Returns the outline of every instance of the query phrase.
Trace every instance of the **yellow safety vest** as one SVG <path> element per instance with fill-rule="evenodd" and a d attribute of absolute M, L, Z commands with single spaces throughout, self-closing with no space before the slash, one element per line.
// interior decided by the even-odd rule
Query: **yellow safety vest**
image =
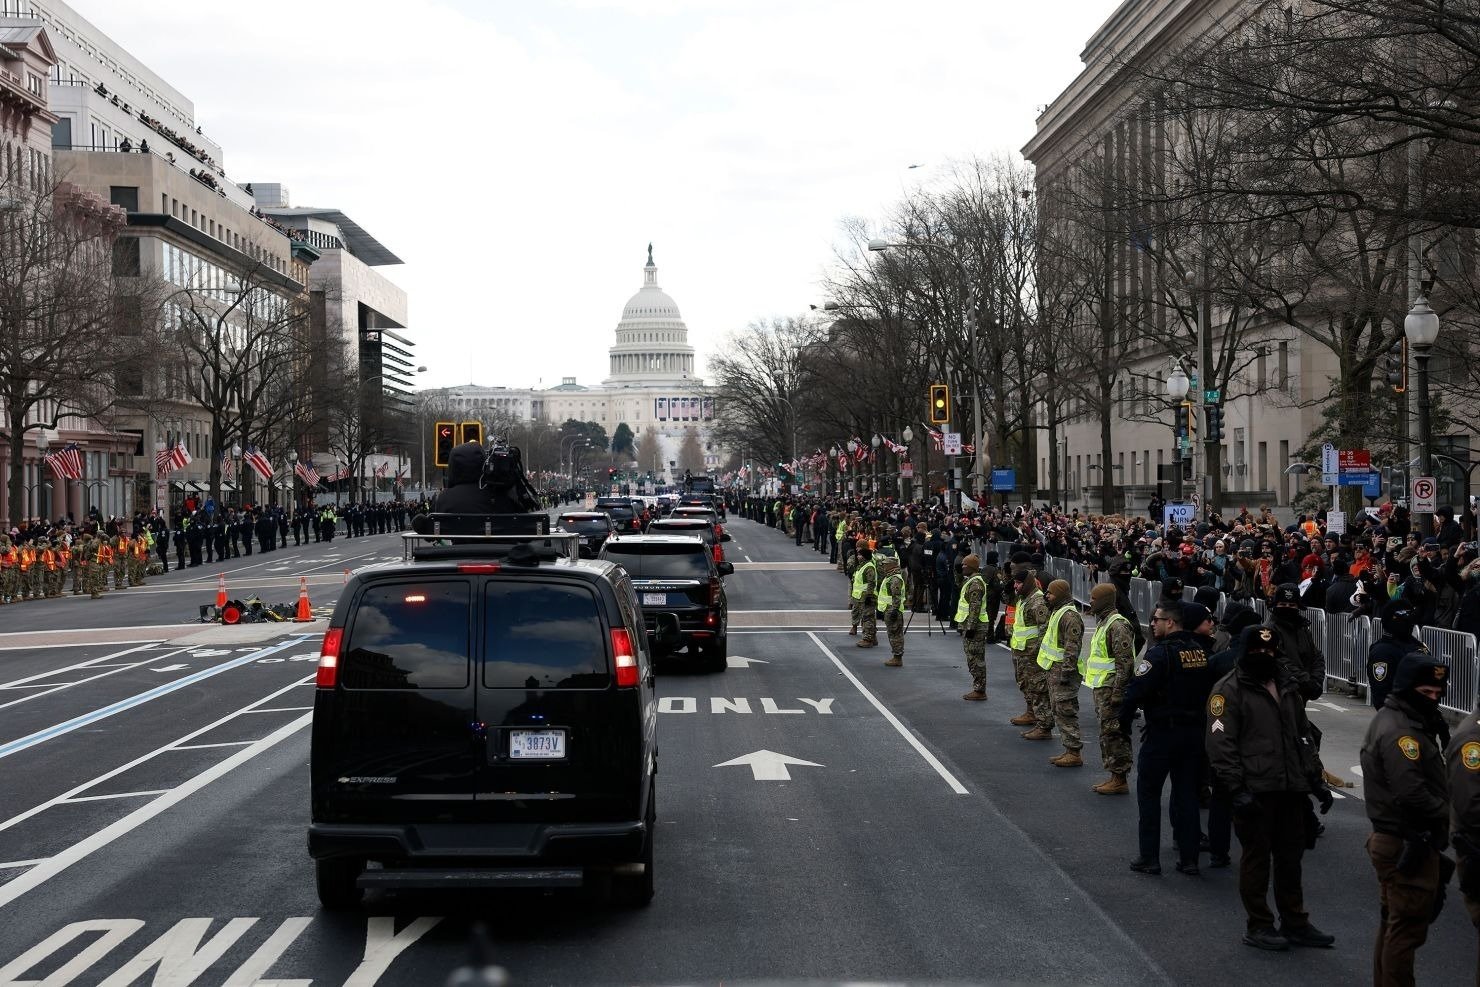
<path fill-rule="evenodd" d="M 878 610 L 887 611 L 894 601 L 897 587 L 898 595 L 903 596 L 903 577 L 897 572 L 887 575 L 881 584 L 878 595 Z"/>
<path fill-rule="evenodd" d="M 835 539 L 840 542 L 844 540 L 847 532 L 846 520 L 840 520 L 837 524 L 835 530 Z"/>
<path fill-rule="evenodd" d="M 973 581 L 980 583 L 983 589 L 982 605 L 979 614 L 979 622 L 986 623 L 990 620 L 985 604 L 986 582 L 979 574 L 975 574 L 966 580 L 961 589 L 959 597 L 958 606 L 954 619 L 958 624 L 967 620 L 969 616 L 970 605 L 967 596 L 967 590 Z"/>
<path fill-rule="evenodd" d="M 1061 607 L 1051 615 L 1038 651 L 1037 662 L 1041 668 L 1047 670 L 1052 664 L 1062 661 L 1065 653 L 1059 643 L 1059 627 L 1063 615 L 1074 608 L 1074 604 L 1070 603 Z"/>
<path fill-rule="evenodd" d="M 1100 623 L 1093 636 L 1087 659 L 1081 657 L 1079 666 L 1085 686 L 1094 689 L 1106 685 L 1116 672 L 1115 665 L 1108 651 L 1108 632 L 1116 621 L 1129 623 L 1125 616 L 1117 612 L 1112 612 L 1104 622 Z"/>
<path fill-rule="evenodd" d="M 865 594 L 865 571 L 875 567 L 875 563 L 871 558 L 869 561 L 859 566 L 854 573 L 851 596 L 855 600 L 862 600 Z"/>
<path fill-rule="evenodd" d="M 1014 651 L 1024 651 L 1040 636 L 1041 628 L 1027 623 L 1027 615 L 1026 604 L 1031 601 L 1034 597 L 1041 596 L 1041 591 L 1035 590 L 1029 597 L 1024 599 L 1017 607 L 1017 618 L 1013 626 L 1010 641 L 1010 649 Z"/>

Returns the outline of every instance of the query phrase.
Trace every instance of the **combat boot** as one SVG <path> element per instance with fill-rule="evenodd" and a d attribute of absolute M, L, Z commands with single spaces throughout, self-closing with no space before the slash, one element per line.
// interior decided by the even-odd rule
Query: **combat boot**
<path fill-rule="evenodd" d="M 1092 790 L 1097 793 L 1107 795 L 1127 794 L 1129 790 L 1126 773 L 1112 773 L 1110 778 L 1100 784 L 1092 786 Z"/>
<path fill-rule="evenodd" d="M 875 640 L 873 641 L 867 640 L 862 640 L 856 643 L 855 647 L 860 648 L 870 648 L 877 647 L 879 643 Z"/>
<path fill-rule="evenodd" d="M 883 663 L 887 667 L 902 667 L 902 655 L 894 655 Z"/>
<path fill-rule="evenodd" d="M 855 624 L 850 627 L 849 636 L 857 636 L 858 630 L 858 626 L 859 625 Z"/>
<path fill-rule="evenodd" d="M 984 701 L 988 698 L 985 690 L 974 689 L 963 695 L 961 699 L 969 701 Z"/>
<path fill-rule="evenodd" d="M 1036 717 L 1029 711 L 1014 717 L 1008 721 L 1015 726 L 1032 726 L 1036 724 Z"/>
<path fill-rule="evenodd" d="M 1051 731 L 1036 726 L 1032 729 L 1021 734 L 1023 739 L 1033 741 L 1043 741 L 1051 739 L 1052 735 Z"/>
<path fill-rule="evenodd" d="M 1079 751 L 1066 750 L 1060 755 L 1050 759 L 1050 763 L 1059 767 L 1078 767 L 1083 765 L 1083 761 Z"/>

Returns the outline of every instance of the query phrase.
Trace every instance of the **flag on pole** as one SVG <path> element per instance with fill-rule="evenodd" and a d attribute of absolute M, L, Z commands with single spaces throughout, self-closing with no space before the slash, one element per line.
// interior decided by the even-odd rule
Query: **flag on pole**
<path fill-rule="evenodd" d="M 44 457 L 45 462 L 56 476 L 63 479 L 81 480 L 83 466 L 80 451 L 76 443 L 70 443 L 62 450 Z"/>
<path fill-rule="evenodd" d="M 269 459 L 254 447 L 248 446 L 243 455 L 243 461 L 248 466 L 264 480 L 269 482 L 273 479 L 274 470 Z"/>
<path fill-rule="evenodd" d="M 398 466 L 397 471 L 394 478 L 397 483 L 404 481 L 407 477 L 409 469 L 409 464 L 403 464 Z"/>
<path fill-rule="evenodd" d="M 388 461 L 384 461 L 373 470 L 375 478 L 380 479 L 384 479 L 389 467 Z"/>
<path fill-rule="evenodd" d="M 226 482 L 235 482 L 237 469 L 235 460 L 231 458 L 227 450 L 223 449 L 221 455 L 221 467 L 220 471 L 222 480 Z"/>
<path fill-rule="evenodd" d="M 168 446 L 156 452 L 155 462 L 157 479 L 163 480 L 174 468 L 172 449 Z"/>
<path fill-rule="evenodd" d="M 907 455 L 909 450 L 907 446 L 899 444 L 895 442 L 887 437 L 882 437 L 883 442 L 890 452 L 896 455 Z"/>
<path fill-rule="evenodd" d="M 320 482 L 320 477 L 317 471 L 311 462 L 298 461 L 295 465 L 294 472 L 310 489 L 318 486 Z"/>
<path fill-rule="evenodd" d="M 178 439 L 175 445 L 171 452 L 171 460 L 174 470 L 179 470 L 184 468 L 192 462 L 193 458 L 183 442 L 183 440 Z"/>
<path fill-rule="evenodd" d="M 929 426 L 925 426 L 926 431 L 932 446 L 938 452 L 943 451 L 943 433 L 939 430 L 933 428 Z"/>

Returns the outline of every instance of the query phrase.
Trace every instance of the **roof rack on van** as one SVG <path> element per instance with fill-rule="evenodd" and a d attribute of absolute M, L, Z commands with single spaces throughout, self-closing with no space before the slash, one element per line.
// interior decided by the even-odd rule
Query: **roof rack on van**
<path fill-rule="evenodd" d="M 520 561 L 562 558 L 569 560 L 578 558 L 582 535 L 563 532 L 551 533 L 549 516 L 542 514 L 422 514 L 413 519 L 413 532 L 403 532 L 403 561 L 455 558 L 469 556 L 520 556 Z M 533 551 L 515 553 L 517 546 L 526 546 Z"/>

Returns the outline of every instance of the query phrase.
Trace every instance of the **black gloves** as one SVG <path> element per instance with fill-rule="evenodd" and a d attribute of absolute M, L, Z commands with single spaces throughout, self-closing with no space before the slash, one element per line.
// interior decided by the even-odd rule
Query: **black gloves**
<path fill-rule="evenodd" d="M 1245 790 L 1235 794 L 1231 801 L 1232 812 L 1238 818 L 1246 820 L 1257 818 L 1262 810 L 1256 798 L 1251 792 Z"/>
<path fill-rule="evenodd" d="M 1320 806 L 1320 814 L 1326 815 L 1334 804 L 1334 797 L 1330 790 L 1325 784 L 1320 784 L 1314 794 L 1316 799 Z"/>

